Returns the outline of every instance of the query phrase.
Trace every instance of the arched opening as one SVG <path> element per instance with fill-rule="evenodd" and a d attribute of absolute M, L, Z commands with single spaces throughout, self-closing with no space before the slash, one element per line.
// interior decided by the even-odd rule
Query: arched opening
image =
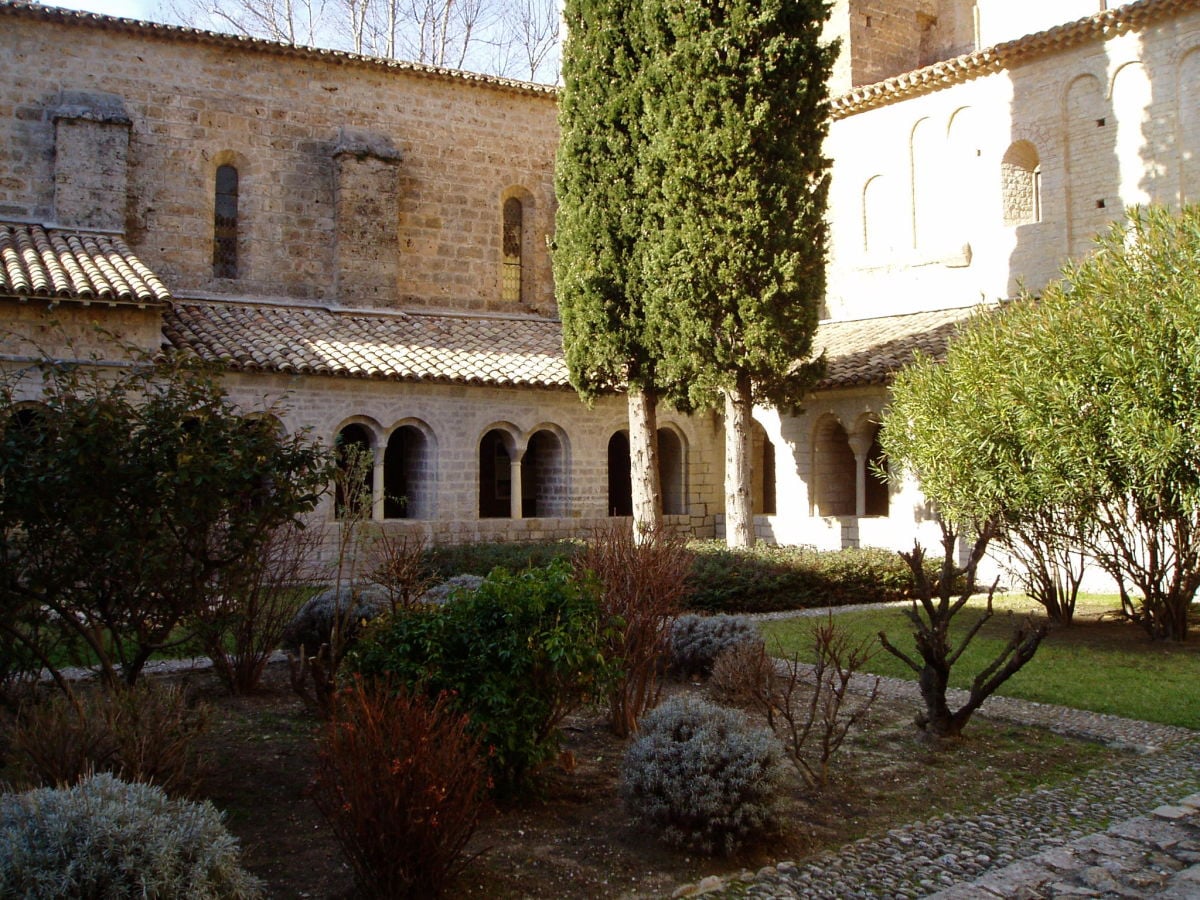
<path fill-rule="evenodd" d="M 566 515 L 568 490 L 565 448 L 558 435 L 552 431 L 544 429 L 536 432 L 530 437 L 522 463 L 522 516 L 526 518 L 559 517 Z"/>
<path fill-rule="evenodd" d="M 412 425 L 404 425 L 394 430 L 389 437 L 384 456 L 384 517 L 390 519 L 410 519 L 429 518 L 432 510 L 432 462 L 428 448 L 428 439 L 420 429 Z"/>
<path fill-rule="evenodd" d="M 756 421 L 751 426 L 752 480 L 751 489 L 754 515 L 776 515 L 776 471 L 775 448 L 761 424 Z"/>
<path fill-rule="evenodd" d="M 341 428 L 335 439 L 336 459 L 339 472 L 335 487 L 335 517 L 339 519 L 350 518 L 371 519 L 374 490 L 374 458 L 372 433 L 365 425 L 354 423 Z"/>
<path fill-rule="evenodd" d="M 493 429 L 485 434 L 480 442 L 479 459 L 479 518 L 511 518 L 511 455 L 509 449 L 511 437 L 499 429 Z"/>
<path fill-rule="evenodd" d="M 633 512 L 630 446 L 628 433 L 619 430 L 611 436 L 608 445 L 608 498 L 607 507 L 609 516 L 631 516 Z"/>
<path fill-rule="evenodd" d="M 238 171 L 233 165 L 217 166 L 215 180 L 213 266 L 213 276 L 217 278 L 236 278 L 238 274 L 238 214 L 239 182 Z"/>
<path fill-rule="evenodd" d="M 504 201 L 502 213 L 503 225 L 502 243 L 503 249 L 502 300 L 517 302 L 522 300 L 523 280 L 523 251 L 524 209 L 521 200 L 511 196 Z"/>
<path fill-rule="evenodd" d="M 659 472 L 662 497 L 662 511 L 664 515 L 682 515 L 685 511 L 685 476 L 686 468 L 685 449 L 679 434 L 672 429 L 662 428 L 657 431 Z"/>
<path fill-rule="evenodd" d="M 879 439 L 881 427 L 876 424 L 868 453 L 866 464 L 864 510 L 866 516 L 887 517 L 890 512 L 889 504 L 888 461 Z"/>
<path fill-rule="evenodd" d="M 1007 150 L 1001 163 L 1002 197 L 1003 220 L 1005 225 L 1018 225 L 1035 223 L 1041 220 L 1040 197 L 1040 181 L 1041 173 L 1039 156 L 1033 144 L 1024 140 L 1013 143 Z"/>
<path fill-rule="evenodd" d="M 818 426 L 814 439 L 814 497 L 815 513 L 820 516 L 835 516 L 854 515 L 856 511 L 856 461 L 845 429 L 834 417 L 826 417 Z"/>

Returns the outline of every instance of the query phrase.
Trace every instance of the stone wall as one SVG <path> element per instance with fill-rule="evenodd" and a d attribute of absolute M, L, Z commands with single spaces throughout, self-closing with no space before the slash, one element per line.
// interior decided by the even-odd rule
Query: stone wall
<path fill-rule="evenodd" d="M 827 150 L 834 162 L 830 204 L 832 231 L 828 311 L 834 318 L 855 318 L 965 305 L 1014 296 L 1021 284 L 1035 291 L 1057 275 L 1063 261 L 1087 252 L 1095 235 L 1135 203 L 1194 201 L 1200 182 L 1200 111 L 1194 95 L 1200 74 L 1200 13 L 1192 12 L 1139 31 L 1069 47 L 1018 66 L 845 117 L 833 124 Z M 1015 163 L 1020 163 L 1029 176 L 1028 192 L 1014 195 Z"/>
<path fill-rule="evenodd" d="M 329 446 L 341 429 L 351 422 L 364 426 L 372 438 L 380 482 L 387 444 L 393 432 L 419 430 L 426 445 L 416 468 L 426 481 L 420 491 L 408 489 L 420 497 L 419 521 L 396 522 L 395 527 L 417 527 L 442 540 L 458 541 L 483 538 L 537 539 L 576 536 L 608 518 L 608 442 L 615 432 L 628 428 L 625 397 L 601 397 L 590 410 L 570 391 L 387 382 L 307 376 L 294 377 L 235 374 L 227 377 L 232 396 L 249 413 L 277 401 L 286 411 L 279 419 L 288 432 L 305 428 Z M 541 508 L 552 514 L 516 519 L 479 519 L 480 440 L 495 428 L 510 435 L 516 455 L 521 458 L 532 443 L 543 466 L 551 454 L 562 461 L 561 467 L 525 475 L 536 483 L 536 474 L 544 475 Z M 662 409 L 659 422 L 682 438 L 682 477 L 688 487 L 683 514 L 671 518 L 674 528 L 710 538 L 722 503 L 722 432 L 713 418 L 676 416 Z M 335 511 L 329 497 L 318 512 L 318 519 L 331 522 Z M 546 453 L 550 434 L 559 441 L 557 453 Z M 378 504 L 376 517 L 383 520 L 383 505 Z"/>
<path fill-rule="evenodd" d="M 504 85 L 374 63 L 174 32 L 43 21 L 6 14 L 0 33 L 0 55 L 10 76 L 0 79 L 0 217 L 126 229 L 132 249 L 181 297 L 194 293 L 315 298 L 335 303 L 501 311 L 554 308 L 547 244 L 553 225 L 552 179 L 557 133 L 555 94 L 548 90 Z M 72 223 L 75 200 L 99 187 L 120 185 L 121 172 L 98 169 L 70 138 L 57 111 L 63 95 L 99 92 L 118 98 L 129 118 L 127 127 L 84 118 L 90 130 L 124 128 L 127 135 L 127 183 L 116 221 Z M 238 278 L 213 278 L 215 168 L 223 163 L 238 169 Z M 523 258 L 527 286 L 519 303 L 501 301 L 501 205 L 516 190 L 525 199 L 528 242 Z M 346 132 L 371 134 L 395 153 L 383 163 L 373 146 L 360 153 L 345 141 Z M 392 260 L 364 258 L 362 248 L 376 237 Z M 372 236 L 355 217 L 369 207 L 379 218 Z"/>

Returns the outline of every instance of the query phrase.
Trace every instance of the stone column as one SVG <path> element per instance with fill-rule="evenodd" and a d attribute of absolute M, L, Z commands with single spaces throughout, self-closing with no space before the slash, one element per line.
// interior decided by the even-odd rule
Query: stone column
<path fill-rule="evenodd" d="M 848 442 L 855 458 L 856 469 L 855 508 L 855 515 L 860 518 L 866 516 L 866 485 L 868 456 L 873 439 L 873 434 L 869 431 L 856 431 L 848 436 Z"/>
<path fill-rule="evenodd" d="M 510 462 L 510 518 L 519 519 L 523 518 L 523 481 L 522 476 L 523 460 L 515 455 Z"/>

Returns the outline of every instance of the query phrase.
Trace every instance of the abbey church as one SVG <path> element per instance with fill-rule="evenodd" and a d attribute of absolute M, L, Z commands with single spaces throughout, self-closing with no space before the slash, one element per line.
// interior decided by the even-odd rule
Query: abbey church
<path fill-rule="evenodd" d="M 169 347 L 222 363 L 231 394 L 248 413 L 282 398 L 281 428 L 363 446 L 373 454 L 373 518 L 441 542 L 579 536 L 630 511 L 626 406 L 623 396 L 582 404 L 567 381 L 550 267 L 557 89 L 492 77 L 0 0 L 0 365 L 19 368 L 57 340 L 60 355 L 120 365 L 120 346 Z M 1134 204 L 1200 201 L 1200 0 L 837 0 L 827 31 L 843 40 L 832 93 L 829 285 L 816 345 L 829 361 L 824 379 L 799 408 L 756 409 L 754 490 L 757 533 L 762 540 L 816 545 L 906 547 L 932 523 L 917 484 L 887 485 L 870 474 L 882 457 L 876 436 L 891 377 L 917 350 L 936 355 L 972 311 L 1046 284 L 1066 260 L 1086 253 L 1092 236 Z M 723 437 L 720 417 L 663 412 L 659 421 L 665 511 L 671 527 L 703 538 L 723 534 Z"/>

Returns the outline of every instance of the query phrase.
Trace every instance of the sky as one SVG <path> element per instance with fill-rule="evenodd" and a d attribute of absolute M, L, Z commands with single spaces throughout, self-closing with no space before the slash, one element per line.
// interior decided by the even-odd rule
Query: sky
<path fill-rule="evenodd" d="M 51 0 L 47 0 L 46 5 L 56 6 L 136 19 L 148 19 L 155 0 Z"/>

